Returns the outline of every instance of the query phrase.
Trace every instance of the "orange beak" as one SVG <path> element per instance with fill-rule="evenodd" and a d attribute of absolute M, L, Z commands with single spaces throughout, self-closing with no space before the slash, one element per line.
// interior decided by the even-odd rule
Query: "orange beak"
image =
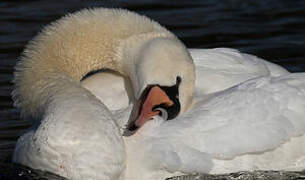
<path fill-rule="evenodd" d="M 154 85 L 148 85 L 134 106 L 128 123 L 123 135 L 124 136 L 129 136 L 135 133 L 137 129 L 147 122 L 149 120 L 153 118 L 153 116 L 158 115 L 162 116 L 164 120 L 170 120 L 175 118 L 179 114 L 181 106 L 179 100 L 179 86 L 181 82 L 181 77 L 177 76 L 176 80 L 176 84 L 172 86 L 161 86 L 156 84 Z"/>
<path fill-rule="evenodd" d="M 161 112 L 159 111 L 153 111 L 154 107 L 161 104 L 164 104 L 168 106 L 172 106 L 174 104 L 172 100 L 170 100 L 166 93 L 159 87 L 157 86 L 153 86 L 155 87 L 152 87 L 147 96 L 142 106 L 142 108 L 140 108 L 140 112 L 135 122 L 135 125 L 139 127 L 143 125 L 146 121 L 150 120 L 153 116 L 157 115 Z"/>
<path fill-rule="evenodd" d="M 137 102 L 134 107 L 127 127 L 128 133 L 132 133 L 132 134 L 140 127 L 154 116 L 160 114 L 160 110 L 154 110 L 160 105 L 167 107 L 173 106 L 174 104 L 173 100 L 171 100 L 164 90 L 160 87 L 157 85 L 153 85 L 146 88 Z"/>

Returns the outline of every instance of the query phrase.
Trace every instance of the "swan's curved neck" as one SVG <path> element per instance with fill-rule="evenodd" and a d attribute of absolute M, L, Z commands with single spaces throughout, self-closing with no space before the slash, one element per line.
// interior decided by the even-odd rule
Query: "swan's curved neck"
<path fill-rule="evenodd" d="M 122 66 L 118 68 L 117 71 L 129 77 L 131 80 L 134 92 L 135 92 L 135 97 L 138 98 L 143 90 L 146 86 L 139 78 L 140 77 L 146 76 L 150 76 L 150 74 L 138 72 L 139 67 L 140 69 L 139 65 L 143 59 L 141 52 L 142 54 L 144 48 L 148 48 L 144 45 L 155 39 L 163 39 L 170 38 L 174 40 L 175 40 L 175 36 L 168 36 L 171 34 L 165 33 L 144 33 L 146 34 L 141 34 L 132 36 L 121 42 L 117 49 L 116 53 L 117 57 L 116 55 L 117 62 Z"/>
<path fill-rule="evenodd" d="M 53 138 L 53 146 L 48 143 L 40 143 L 44 146 L 57 147 L 58 159 L 62 159 L 62 154 L 73 152 L 73 158 L 66 163 L 67 167 L 83 163 L 87 164 L 82 172 L 76 174 L 86 175 L 87 166 L 94 177 L 102 168 L 108 178 L 100 179 L 118 179 L 124 170 L 125 156 L 122 138 L 117 125 L 106 107 L 92 94 L 80 84 L 81 79 L 90 72 L 102 69 L 110 69 L 130 78 L 133 86 L 136 98 L 138 98 L 143 90 L 148 84 L 161 85 L 154 92 L 147 94 L 150 100 L 143 99 L 146 105 L 143 112 L 135 111 L 132 123 L 138 127 L 149 119 L 156 104 L 166 108 L 175 107 L 173 102 L 178 102 L 178 97 L 182 105 L 191 100 L 194 78 L 194 68 L 191 57 L 183 44 L 171 33 L 157 23 L 147 18 L 124 10 L 99 8 L 91 10 L 84 10 L 67 16 L 49 25 L 33 40 L 27 46 L 23 54 L 22 60 L 18 64 L 14 75 L 15 87 L 13 94 L 13 98 L 17 107 L 21 107 L 24 116 L 42 121 L 35 134 Z M 32 160 L 26 160 L 25 164 L 37 161 L 37 166 L 45 162 L 44 154 L 33 152 Z M 159 98 L 158 93 L 163 92 L 162 87 L 175 87 L 174 95 L 170 96 L 173 100 L 163 94 L 164 98 Z M 100 163 L 113 167 L 114 171 L 110 169 L 102 167 Z M 52 169 L 51 165 L 47 162 L 46 169 Z M 177 79 L 179 79 L 179 95 L 178 92 Z M 20 157 L 24 157 L 22 151 Z M 46 150 L 46 154 L 50 153 Z"/>
<path fill-rule="evenodd" d="M 181 85 L 180 99 L 183 110 L 192 93 L 193 81 L 194 77 L 192 60 L 185 47 L 174 35 L 158 24 L 146 18 L 130 13 L 123 13 L 118 16 L 115 11 L 100 10 L 92 14 L 86 11 L 70 16 L 63 18 L 47 27 L 26 47 L 22 59 L 16 67 L 15 78 L 15 88 L 13 94 L 13 98 L 17 106 L 22 108 L 22 114 L 32 116 L 39 119 L 50 102 L 55 102 L 59 92 L 65 94 L 65 90 L 72 81 L 75 86 L 75 91 L 82 88 L 79 83 L 84 76 L 90 72 L 102 69 L 110 69 L 130 78 L 133 86 L 134 93 L 136 98 L 140 97 L 141 93 L 148 84 L 159 84 L 165 86 L 174 86 L 178 77 L 183 77 Z M 85 94 L 91 94 L 89 91 Z"/>
<path fill-rule="evenodd" d="M 15 79 L 16 85 L 13 95 L 16 105 L 22 107 L 22 114 L 34 119 L 41 117 L 48 104 L 59 96 L 60 92 L 65 94 L 67 88 L 71 88 L 70 84 L 74 81 L 74 89 L 82 88 L 79 84 L 80 80 L 89 72 L 101 69 L 109 69 L 120 73 L 125 76 L 129 77 L 133 83 L 133 87 L 136 95 L 140 94 L 141 88 L 138 82 L 136 71 L 136 64 L 140 62 L 139 53 L 143 45 L 154 38 L 174 36 L 167 32 L 162 33 L 151 32 L 134 35 L 123 39 L 110 41 L 111 44 L 101 45 L 97 42 L 91 42 L 89 38 L 84 44 L 76 44 L 71 45 L 69 41 L 63 41 L 61 35 L 56 34 L 51 37 L 45 34 L 40 35 L 30 43 L 25 51 L 23 59 L 16 67 Z M 107 47 L 106 45 L 112 46 Z"/>

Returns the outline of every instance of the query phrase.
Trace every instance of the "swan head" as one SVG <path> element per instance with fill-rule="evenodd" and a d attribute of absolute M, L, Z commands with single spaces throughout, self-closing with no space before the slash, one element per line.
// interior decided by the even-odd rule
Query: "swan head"
<path fill-rule="evenodd" d="M 176 38 L 156 38 L 142 45 L 137 54 L 136 57 L 137 58 L 132 82 L 134 88 L 136 101 L 127 126 L 127 132 L 134 132 L 146 122 L 156 115 L 160 115 L 166 120 L 170 120 L 174 118 L 179 114 L 183 113 L 191 106 L 195 79 L 195 68 L 191 57 L 186 47 Z"/>

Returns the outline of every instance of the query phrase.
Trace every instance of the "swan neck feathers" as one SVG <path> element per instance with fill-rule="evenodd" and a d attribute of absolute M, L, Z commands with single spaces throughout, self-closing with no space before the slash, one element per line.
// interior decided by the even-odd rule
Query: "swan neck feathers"
<path fill-rule="evenodd" d="M 15 88 L 12 94 L 16 106 L 21 107 L 23 116 L 29 116 L 34 119 L 41 117 L 48 104 L 57 97 L 57 92 L 63 90 L 68 87 L 60 85 L 65 81 L 69 82 L 74 82 L 77 86 L 75 91 L 82 88 L 79 84 L 80 80 L 89 72 L 101 69 L 111 69 L 131 78 L 137 95 L 145 84 L 149 83 L 147 78 L 142 82 L 134 77 L 139 75 L 137 71 L 139 62 L 140 52 L 149 42 L 162 37 L 168 41 L 176 42 L 181 49 L 186 48 L 177 39 L 175 36 L 157 23 L 143 16 L 121 9 L 112 9 L 98 8 L 96 9 L 86 9 L 73 14 L 70 14 L 52 23 L 43 29 L 26 47 L 19 62 L 16 67 L 14 78 Z M 186 57 L 192 61 L 186 51 Z M 157 50 L 151 50 L 153 53 Z M 91 94 L 88 90 L 86 93 Z"/>
<path fill-rule="evenodd" d="M 193 61 L 184 45 L 174 36 L 163 33 L 147 33 L 133 36 L 122 42 L 117 54 L 118 54 L 118 59 L 124 58 L 124 59 L 128 58 L 130 60 L 118 60 L 124 63 L 123 68 L 132 80 L 136 98 L 139 98 L 144 89 L 150 84 L 160 84 L 164 86 L 173 86 L 176 82 L 177 76 L 183 76 L 188 83 L 189 87 L 193 87 L 194 82 L 191 80 L 195 78 Z"/>

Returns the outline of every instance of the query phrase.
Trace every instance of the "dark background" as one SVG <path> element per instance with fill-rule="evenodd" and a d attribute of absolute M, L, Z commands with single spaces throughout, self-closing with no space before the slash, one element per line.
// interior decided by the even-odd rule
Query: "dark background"
<path fill-rule="evenodd" d="M 126 8 L 148 16 L 157 21 L 175 33 L 189 48 L 203 48 L 226 47 L 236 48 L 243 52 L 253 54 L 283 66 L 287 69 L 293 72 L 305 72 L 305 1 L 287 0 L 183 0 L 176 1 L 170 0 L 124 0 L 120 1 L 116 0 L 40 0 L 32 1 L 0 0 L 0 162 L 3 161 L 9 162 L 16 140 L 24 131 L 29 126 L 28 122 L 20 120 L 18 110 L 14 109 L 10 94 L 12 89 L 12 76 L 16 62 L 26 43 L 36 35 L 43 26 L 55 20 L 68 13 L 73 12 L 86 7 L 115 7 Z"/>

